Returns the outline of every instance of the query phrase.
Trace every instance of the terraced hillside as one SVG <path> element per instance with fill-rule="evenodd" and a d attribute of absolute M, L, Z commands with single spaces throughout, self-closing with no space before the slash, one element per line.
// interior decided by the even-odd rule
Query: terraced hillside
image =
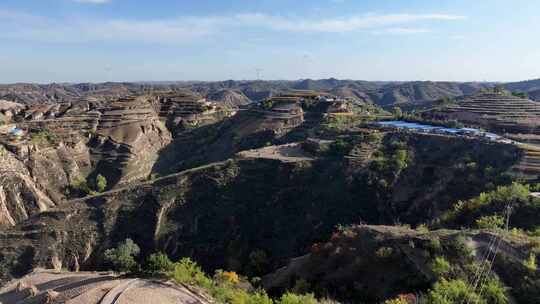
<path fill-rule="evenodd" d="M 456 103 L 425 113 L 427 117 L 443 120 L 457 120 L 469 124 L 482 126 L 493 131 L 497 131 L 501 133 L 532 133 L 539 134 L 540 130 L 540 103 L 502 93 L 481 93 L 461 99 Z"/>
<path fill-rule="evenodd" d="M 518 143 L 525 151 L 524 155 L 519 164 L 513 167 L 512 173 L 521 178 L 530 179 L 536 179 L 540 174 L 540 103 L 538 102 L 513 96 L 507 92 L 502 91 L 500 92 L 495 91 L 476 94 L 457 100 L 457 102 L 432 110 L 422 113 L 425 118 L 445 121 L 452 120 L 456 120 L 472 126 L 481 127 L 497 133 Z"/>

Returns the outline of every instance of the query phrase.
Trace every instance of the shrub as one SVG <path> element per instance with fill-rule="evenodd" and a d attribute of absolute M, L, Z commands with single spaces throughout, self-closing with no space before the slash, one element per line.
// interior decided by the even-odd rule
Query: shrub
<path fill-rule="evenodd" d="M 383 303 L 386 304 L 408 304 L 410 303 L 406 300 L 398 297 L 398 298 L 387 300 Z"/>
<path fill-rule="evenodd" d="M 350 152 L 351 148 L 352 148 L 350 143 L 342 139 L 338 139 L 331 145 L 330 149 L 330 153 L 334 155 L 344 155 Z"/>
<path fill-rule="evenodd" d="M 429 244 L 428 245 L 431 250 L 435 252 L 439 252 L 442 248 L 442 246 L 439 237 L 434 237 L 429 240 Z"/>
<path fill-rule="evenodd" d="M 138 245 L 128 238 L 124 242 L 120 244 L 115 248 L 110 249 L 106 250 L 104 256 L 106 261 L 112 265 L 114 269 L 122 272 L 133 271 L 137 265 L 135 258 L 140 254 L 140 249 Z"/>
<path fill-rule="evenodd" d="M 450 272 L 451 270 L 451 266 L 449 262 L 443 257 L 441 256 L 437 256 L 432 262 L 430 266 L 432 271 L 438 276 L 440 277 L 444 276 Z"/>
<path fill-rule="evenodd" d="M 447 243 L 448 249 L 456 255 L 464 258 L 466 257 L 470 257 L 472 254 L 472 249 L 468 247 L 466 243 L 465 238 L 463 235 L 459 235 L 459 236 Z"/>
<path fill-rule="evenodd" d="M 504 226 L 505 220 L 502 216 L 498 215 L 493 215 L 489 216 L 484 216 L 480 218 L 475 221 L 476 225 L 479 229 L 496 229 L 500 228 Z"/>
<path fill-rule="evenodd" d="M 421 233 L 428 233 L 429 231 L 429 229 L 427 225 L 425 224 L 421 224 L 417 226 L 415 230 Z"/>
<path fill-rule="evenodd" d="M 229 284 L 235 285 L 239 283 L 240 279 L 237 273 L 233 271 L 227 271 L 217 270 L 214 276 L 214 279 L 219 282 Z"/>
<path fill-rule="evenodd" d="M 31 133 L 30 138 L 31 142 L 34 144 L 40 144 L 44 145 L 51 144 L 56 144 L 57 142 L 57 137 L 53 134 L 47 130 L 43 130 L 35 133 Z"/>
<path fill-rule="evenodd" d="M 144 267 L 144 271 L 153 274 L 164 273 L 168 273 L 173 271 L 175 266 L 173 262 L 168 258 L 168 256 L 163 253 L 154 253 L 147 257 Z"/>
<path fill-rule="evenodd" d="M 523 262 L 523 265 L 530 270 L 535 271 L 537 270 L 537 265 L 536 254 L 534 253 L 530 253 L 528 258 Z"/>
<path fill-rule="evenodd" d="M 297 279 L 293 288 L 292 291 L 297 294 L 304 294 L 308 293 L 311 287 L 309 283 L 304 279 Z"/>
<path fill-rule="evenodd" d="M 485 303 L 485 301 L 481 301 L 480 297 L 475 293 L 471 291 L 466 283 L 462 280 L 449 280 L 443 279 L 436 283 L 433 288 L 428 295 L 428 303 L 433 304 L 448 304 L 463 303 L 469 301 L 472 303 Z"/>
<path fill-rule="evenodd" d="M 246 304 L 273 304 L 273 300 L 267 295 L 265 291 L 261 290 L 259 290 L 252 294 L 251 294 L 249 298 L 247 299 Z"/>
<path fill-rule="evenodd" d="M 183 284 L 187 284 L 199 286 L 205 288 L 209 288 L 212 286 L 212 282 L 195 262 L 188 258 L 182 258 L 179 262 L 175 263 L 173 272 L 171 273 L 172 279 L 178 283 Z"/>
<path fill-rule="evenodd" d="M 317 304 L 318 302 L 312 294 L 301 295 L 297 295 L 292 293 L 286 293 L 281 296 L 281 298 L 275 303 L 278 304 Z"/>
<path fill-rule="evenodd" d="M 496 279 L 491 278 L 485 282 L 480 291 L 475 292 L 462 280 L 449 280 L 443 279 L 435 284 L 433 288 L 428 295 L 428 303 L 433 304 L 448 304 L 461 303 L 496 304 L 504 304 L 508 303 L 508 298 L 506 294 L 506 288 Z"/>
<path fill-rule="evenodd" d="M 397 172 L 398 171 L 400 171 L 404 169 L 408 166 L 408 154 L 407 150 L 401 149 L 397 149 L 394 156 L 394 160 Z"/>
<path fill-rule="evenodd" d="M 107 186 L 107 181 L 105 177 L 103 175 L 99 174 L 98 174 L 96 178 L 96 190 L 99 192 L 104 192 Z"/>
<path fill-rule="evenodd" d="M 392 113 L 396 119 L 400 119 L 403 118 L 403 113 L 401 109 L 402 108 L 396 107 L 395 106 L 392 110 Z"/>
<path fill-rule="evenodd" d="M 178 283 L 192 285 L 202 288 L 208 292 L 217 303 L 236 304 L 326 304 L 337 304 L 339 303 L 328 300 L 318 302 L 312 294 L 301 295 L 297 295 L 293 293 L 285 293 L 280 299 L 275 301 L 270 298 L 264 290 L 247 291 L 241 288 L 242 284 L 237 284 L 241 281 L 239 277 L 235 272 L 217 271 L 213 278 L 208 277 L 195 262 L 188 258 L 184 258 L 174 264 L 174 270 L 168 273 L 169 277 Z"/>
<path fill-rule="evenodd" d="M 483 286 L 482 291 L 481 289 L 480 295 L 482 295 L 483 300 L 490 304 L 504 304 L 508 303 L 508 298 L 506 294 L 506 288 L 501 284 L 499 280 L 493 279 L 489 279 Z"/>
<path fill-rule="evenodd" d="M 377 257 L 385 259 L 391 257 L 393 253 L 393 249 L 390 247 L 380 247 L 375 253 Z"/>
<path fill-rule="evenodd" d="M 88 183 L 84 180 L 76 179 L 78 180 L 74 180 L 69 187 L 71 192 L 77 192 L 81 195 L 86 195 L 90 193 L 92 191 L 88 185 Z"/>

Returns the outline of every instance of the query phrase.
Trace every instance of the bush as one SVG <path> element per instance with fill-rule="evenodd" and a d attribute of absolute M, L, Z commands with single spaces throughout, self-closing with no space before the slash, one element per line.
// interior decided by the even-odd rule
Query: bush
<path fill-rule="evenodd" d="M 57 142 L 57 137 L 53 134 L 47 130 L 43 130 L 35 133 L 31 133 L 30 138 L 31 142 L 34 144 L 40 145 L 56 144 Z"/>
<path fill-rule="evenodd" d="M 98 174 L 96 178 L 96 190 L 99 192 L 104 192 L 107 186 L 107 181 L 105 177 L 103 175 L 99 174 Z"/>
<path fill-rule="evenodd" d="M 81 195 L 87 195 L 92 192 L 92 191 L 85 180 L 81 180 L 77 179 L 72 182 L 69 188 L 70 188 L 70 192 L 76 192 Z"/>
<path fill-rule="evenodd" d="M 506 294 L 506 287 L 502 286 L 499 280 L 491 279 L 484 284 L 482 289 L 480 293 L 485 301 L 490 304 L 504 304 L 508 303 L 508 298 Z"/>
<path fill-rule="evenodd" d="M 393 253 L 393 249 L 390 247 L 380 247 L 375 253 L 377 257 L 384 259 L 391 257 Z"/>
<path fill-rule="evenodd" d="M 234 272 L 217 270 L 213 278 L 208 277 L 195 262 L 188 258 L 184 258 L 174 264 L 174 270 L 168 273 L 169 277 L 177 283 L 196 286 L 204 289 L 212 296 L 216 303 L 237 304 L 327 304 L 339 304 L 329 300 L 318 302 L 312 294 L 302 295 L 298 295 L 291 293 L 284 294 L 280 299 L 275 301 L 270 298 L 264 290 L 249 291 L 241 288 L 241 278 Z"/>
<path fill-rule="evenodd" d="M 340 155 L 340 156 L 348 154 L 351 150 L 352 148 L 350 143 L 342 139 L 338 139 L 331 145 L 330 149 L 330 153 L 334 155 Z"/>
<path fill-rule="evenodd" d="M 449 280 L 443 279 L 436 283 L 428 295 L 428 304 L 443 304 L 466 303 L 489 304 L 504 304 L 508 303 L 508 298 L 506 294 L 506 290 L 497 279 L 488 279 L 479 292 L 475 292 L 462 280 Z"/>
<path fill-rule="evenodd" d="M 480 218 L 475 221 L 476 225 L 479 229 L 496 229 L 501 228 L 504 226 L 505 220 L 502 216 L 498 215 L 493 215 L 489 216 L 484 216 Z"/>
<path fill-rule="evenodd" d="M 215 272 L 214 278 L 215 280 L 221 283 L 223 283 L 235 285 L 239 283 L 240 279 L 237 273 L 232 271 L 225 271 L 219 270 Z"/>
<path fill-rule="evenodd" d="M 442 280 L 436 283 L 433 288 L 428 295 L 428 303 L 433 304 L 447 304 L 464 303 L 469 300 L 472 303 L 485 303 L 485 301 L 481 301 L 480 297 L 475 293 L 471 292 L 467 284 L 462 280 L 455 280 L 447 281 L 446 279 L 442 279 Z"/>
<path fill-rule="evenodd" d="M 301 295 L 297 295 L 292 293 L 286 293 L 281 296 L 281 298 L 275 303 L 278 304 L 317 304 L 318 302 L 312 294 Z"/>
<path fill-rule="evenodd" d="M 199 286 L 205 288 L 209 288 L 212 286 L 212 282 L 195 262 L 188 258 L 182 258 L 179 262 L 175 263 L 173 272 L 172 273 L 172 279 L 178 283 L 183 284 L 187 284 Z"/>
<path fill-rule="evenodd" d="M 397 298 L 393 299 L 387 300 L 383 303 L 386 304 L 408 304 L 410 303 L 406 300 L 401 298 Z"/>
<path fill-rule="evenodd" d="M 530 253 L 528 258 L 523 262 L 524 266 L 530 270 L 535 271 L 537 270 L 537 262 L 535 253 Z"/>
<path fill-rule="evenodd" d="M 162 253 L 154 253 L 147 257 L 144 267 L 144 271 L 153 274 L 164 273 L 168 273 L 173 271 L 175 267 L 174 263 L 168 258 L 168 256 Z"/>
<path fill-rule="evenodd" d="M 430 266 L 432 271 L 438 276 L 440 277 L 444 276 L 450 272 L 451 270 L 451 266 L 449 262 L 443 257 L 441 256 L 437 256 L 432 262 Z"/>
<path fill-rule="evenodd" d="M 428 246 L 433 252 L 437 252 L 441 251 L 442 247 L 439 237 L 434 237 L 429 240 Z"/>
<path fill-rule="evenodd" d="M 128 238 L 124 242 L 120 244 L 115 248 L 110 249 L 106 250 L 104 255 L 105 261 L 111 264 L 115 270 L 125 272 L 132 271 L 136 268 L 137 264 L 135 258 L 140 254 L 140 249 L 138 245 Z"/>
<path fill-rule="evenodd" d="M 247 299 L 246 304 L 272 304 L 274 303 L 272 299 L 267 295 L 265 291 L 260 290 L 258 291 L 257 291 L 253 294 Z"/>
<path fill-rule="evenodd" d="M 395 151 L 394 160 L 396 168 L 396 171 L 400 171 L 404 169 L 408 166 L 408 154 L 407 150 L 401 149 L 399 149 Z"/>

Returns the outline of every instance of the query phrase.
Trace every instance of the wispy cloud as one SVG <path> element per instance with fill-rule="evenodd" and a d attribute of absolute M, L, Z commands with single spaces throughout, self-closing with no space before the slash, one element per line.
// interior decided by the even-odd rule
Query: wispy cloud
<path fill-rule="evenodd" d="M 276 16 L 258 13 L 241 14 L 221 16 L 186 16 L 177 18 L 154 20 L 98 19 L 71 18 L 61 19 L 50 19 L 43 17 L 20 13 L 0 10 L 0 21 L 6 29 L 0 32 L 0 37 L 15 39 L 62 42 L 95 42 L 102 41 L 179 44 L 214 35 L 228 35 L 248 29 L 260 29 L 268 31 L 297 33 L 340 33 L 364 31 L 393 34 L 416 34 L 430 32 L 429 28 L 420 28 L 414 26 L 418 23 L 426 23 L 455 21 L 465 19 L 464 16 L 445 14 L 411 14 L 363 15 L 340 18 L 314 19 L 286 16 Z M 105 2 L 109 0 L 76 0 L 90 2 Z"/>
<path fill-rule="evenodd" d="M 262 14 L 246 14 L 236 16 L 239 20 L 249 24 L 256 24 L 276 30 L 281 30 L 297 32 L 327 32 L 332 33 L 356 31 L 412 23 L 424 21 L 453 21 L 466 19 L 464 16 L 443 14 L 399 14 L 354 16 L 346 18 L 337 18 L 317 20 L 311 20 L 299 18 L 290 18 L 278 17 Z"/>
<path fill-rule="evenodd" d="M 413 28 L 398 27 L 394 28 L 388 28 L 381 31 L 376 31 L 375 34 L 388 34 L 405 35 L 424 34 L 433 32 L 433 30 L 425 28 Z"/>

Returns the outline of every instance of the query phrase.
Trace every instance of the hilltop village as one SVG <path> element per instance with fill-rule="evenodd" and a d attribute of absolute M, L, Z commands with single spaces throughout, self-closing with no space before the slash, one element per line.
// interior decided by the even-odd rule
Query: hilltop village
<path fill-rule="evenodd" d="M 286 89 L 249 103 L 236 92 L 221 93 L 222 101 L 212 100 L 194 90 L 164 89 L 125 94 L 99 91 L 100 95 L 39 103 L 0 100 L 0 260 L 1 302 L 22 301 L 53 303 L 113 303 L 116 299 L 153 298 L 152 290 L 163 289 L 163 303 L 180 298 L 199 303 L 260 303 L 234 301 L 230 298 L 268 299 L 265 303 L 289 304 L 282 298 L 297 297 L 301 303 L 433 303 L 449 289 L 482 299 L 479 303 L 537 303 L 540 278 L 536 265 L 540 224 L 537 216 L 540 167 L 540 103 L 497 88 L 483 88 L 468 95 L 432 101 L 429 106 L 412 109 L 382 107 L 356 95 L 343 96 L 331 90 Z M 485 280 L 491 290 L 466 285 L 473 280 Z M 478 277 L 478 270 L 489 256 L 491 266 Z"/>

